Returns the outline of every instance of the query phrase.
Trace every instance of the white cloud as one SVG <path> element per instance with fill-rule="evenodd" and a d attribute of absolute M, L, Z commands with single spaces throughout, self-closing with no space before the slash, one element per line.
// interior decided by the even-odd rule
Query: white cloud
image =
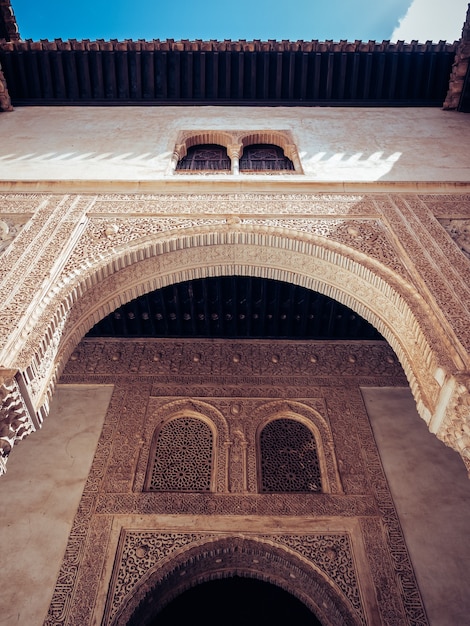
<path fill-rule="evenodd" d="M 391 38 L 392 41 L 403 40 L 407 42 L 415 40 L 422 42 L 429 40 L 436 42 L 443 40 L 450 42 L 460 39 L 469 0 L 413 0 L 406 14 L 400 21 L 399 25 L 394 31 Z"/>

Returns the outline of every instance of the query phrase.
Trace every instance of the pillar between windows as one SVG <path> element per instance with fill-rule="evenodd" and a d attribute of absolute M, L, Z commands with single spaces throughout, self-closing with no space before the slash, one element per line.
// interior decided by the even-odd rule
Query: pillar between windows
<path fill-rule="evenodd" d="M 239 161 L 241 157 L 243 146 L 242 144 L 231 144 L 227 146 L 227 154 L 231 161 L 231 172 L 234 176 L 239 174 Z"/>

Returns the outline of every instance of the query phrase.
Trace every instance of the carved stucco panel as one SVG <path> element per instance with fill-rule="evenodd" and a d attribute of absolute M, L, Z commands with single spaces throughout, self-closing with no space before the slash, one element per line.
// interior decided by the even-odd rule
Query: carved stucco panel
<path fill-rule="evenodd" d="M 234 569 L 243 568 L 243 563 L 252 571 L 256 571 L 257 555 L 245 547 L 243 541 L 247 539 L 261 550 L 268 550 L 272 547 L 283 546 L 285 551 L 284 558 L 289 561 L 289 552 L 297 553 L 313 566 L 319 569 L 332 581 L 336 584 L 359 618 L 358 623 L 365 624 L 365 615 L 352 552 L 351 539 L 347 533 L 313 533 L 309 535 L 262 535 L 254 540 L 248 535 L 238 534 L 235 538 L 212 535 L 208 533 L 177 533 L 145 532 L 133 530 L 123 530 L 119 550 L 119 560 L 116 564 L 113 579 L 113 586 L 108 593 L 108 604 L 104 624 L 120 624 L 122 620 L 115 621 L 115 617 L 142 582 L 152 572 L 157 573 L 159 569 L 167 570 L 171 557 L 178 556 L 179 560 L 184 560 L 185 553 L 192 555 L 196 553 L 198 546 L 210 558 L 218 543 L 224 542 L 235 545 L 239 543 L 237 563 L 238 567 L 231 565 Z M 227 548 L 224 559 L 219 559 L 230 572 L 231 560 Z M 273 567 L 266 571 L 267 578 Z M 301 578 L 296 584 L 304 585 Z M 244 558 L 243 552 L 249 552 Z M 192 556 L 197 563 L 197 557 Z"/>
<path fill-rule="evenodd" d="M 59 338 L 56 330 L 63 325 L 68 328 L 68 310 L 73 301 L 100 279 L 130 263 L 135 263 L 150 254 L 160 254 L 159 262 L 154 264 L 154 272 L 160 273 L 160 285 L 166 281 L 164 274 L 174 274 L 174 259 L 169 251 L 179 247 L 184 230 L 192 233 L 185 245 L 203 245 L 201 257 L 211 251 L 210 268 L 206 259 L 194 255 L 178 270 L 181 277 L 195 277 L 227 271 L 256 271 L 263 275 L 262 263 L 270 266 L 270 277 L 281 277 L 326 288 L 332 297 L 346 298 L 348 305 L 358 303 L 338 285 L 347 277 L 340 269 L 335 269 L 339 257 L 353 259 L 359 251 L 362 263 L 405 294 L 406 288 L 395 279 L 409 271 L 418 290 L 425 284 L 455 330 L 463 346 L 469 343 L 467 299 L 461 296 L 468 291 L 468 261 L 461 255 L 435 218 L 433 212 L 448 211 L 448 205 L 465 206 L 467 196 L 429 197 L 430 209 L 425 206 L 426 196 L 404 196 L 325 194 L 176 194 L 162 195 L 54 196 L 46 194 L 1 194 L 1 210 L 4 215 L 35 213 L 8 248 L 9 262 L 8 274 L 0 287 L 4 303 L 0 325 L 4 342 L 5 363 L 23 369 L 32 363 L 36 374 L 31 388 L 36 402 L 43 402 L 61 365 L 53 373 L 55 347 Z M 445 379 L 446 373 L 462 367 L 467 355 L 458 345 L 449 345 L 444 332 L 436 330 L 436 322 L 425 308 L 418 314 L 419 326 L 430 339 L 431 351 L 418 338 L 416 351 L 395 347 L 410 377 L 409 363 L 423 362 L 421 375 L 428 376 L 417 390 L 410 378 L 415 397 L 426 392 L 429 396 L 419 408 L 423 414 L 439 393 L 431 375 L 441 368 L 440 380 Z M 287 270 L 282 259 L 284 252 L 269 247 L 282 241 L 288 231 L 292 233 L 290 245 L 306 251 L 301 268 L 309 256 L 317 254 L 311 241 L 327 241 L 339 254 L 329 267 L 323 262 L 311 262 L 306 271 L 326 278 L 316 283 L 310 278 L 298 276 L 298 270 Z M 139 270 L 134 268 L 122 282 L 118 277 L 114 285 L 115 297 L 107 303 L 109 307 L 158 284 L 154 280 L 137 286 Z M 358 312 L 368 318 L 371 300 L 386 306 L 388 297 L 369 289 Z M 238 247 L 246 237 L 245 228 L 255 229 L 252 234 L 257 246 L 242 246 L 239 251 L 217 245 L 224 237 Z M 234 218 L 179 218 L 171 212 L 183 214 L 194 211 L 235 214 Z M 401 332 L 399 317 L 404 312 L 392 307 L 388 315 L 408 343 L 413 333 Z M 236 216 L 252 215 L 259 205 L 273 216 L 255 220 Z M 318 234 L 327 222 L 336 224 L 337 238 Z M 87 210 L 90 216 L 88 226 L 94 237 L 81 233 L 80 221 Z M 134 216 L 141 212 L 167 212 L 165 220 Z M 137 228 L 135 242 L 131 230 L 115 229 L 114 219 Z M 110 219 L 110 201 L 118 212 L 133 212 L 127 219 L 117 215 Z M 349 284 L 355 289 L 365 285 L 364 275 Z M 349 217 L 349 223 L 335 219 L 325 222 L 325 215 Z M 379 330 L 393 343 L 390 326 Z M 297 214 L 299 219 L 273 217 L 284 213 Z M 95 319 L 111 310 L 95 309 Z M 439 262 L 428 263 L 430 250 Z M 384 267 L 389 262 L 394 274 L 387 274 Z M 67 256 L 74 261 L 63 272 Z M 57 250 L 67 252 L 58 262 Z M 51 305 L 46 311 L 41 309 L 42 303 Z M 381 223 L 388 225 L 389 230 L 381 230 Z M 70 251 L 78 243 L 76 256 Z M 133 211 L 134 200 L 141 208 Z M 78 341 L 83 325 L 73 340 Z M 67 347 L 60 358 L 67 359 Z M 52 277 L 58 278 L 50 290 Z M 128 289 L 129 282 L 134 283 L 133 291 Z M 53 336 L 53 347 L 47 352 Z M 100 209 L 107 214 L 99 217 Z"/>
<path fill-rule="evenodd" d="M 423 201 L 415 196 L 404 195 L 391 197 L 391 202 L 384 201 L 382 209 L 387 220 L 398 237 L 419 281 L 417 284 L 424 284 L 442 312 L 449 321 L 464 349 L 460 349 L 460 353 L 468 366 L 468 354 L 470 347 L 470 326 L 468 322 L 470 314 L 470 266 L 466 258 L 460 254 L 442 227 Z"/>
<path fill-rule="evenodd" d="M 239 215 L 260 214 L 277 214 L 332 215 L 373 216 L 378 214 L 374 204 L 373 196 L 364 194 L 321 194 L 299 193 L 292 194 L 284 193 L 273 194 L 269 193 L 191 194 L 107 194 L 99 196 L 93 207 L 93 214 L 123 214 L 127 212 L 158 215 L 165 214 L 235 214 Z"/>
<path fill-rule="evenodd" d="M 46 196 L 40 199 L 30 199 L 30 209 L 35 211 L 24 228 L 20 231 L 8 249 L 8 261 L 0 285 L 0 300 L 2 304 L 2 319 L 0 323 L 0 345 L 0 359 L 6 364 L 18 347 L 25 344 L 25 339 L 36 324 L 46 302 L 51 299 L 47 294 L 57 277 L 65 260 L 69 253 L 70 241 L 73 236 L 90 200 L 77 197 Z M 19 206 L 23 213 L 26 201 Z"/>
<path fill-rule="evenodd" d="M 108 361 L 104 357 L 97 366 L 100 371 L 111 370 L 117 362 L 128 370 L 125 386 L 116 385 L 107 414 L 88 482 L 74 523 L 46 622 L 47 626 L 88 625 L 102 615 L 98 597 L 107 591 L 109 581 L 101 579 L 106 560 L 116 563 L 109 585 L 108 608 L 105 623 L 120 611 L 124 600 L 137 593 L 137 601 L 180 565 L 191 577 L 192 584 L 202 580 L 210 562 L 205 545 L 228 537 L 215 558 L 225 557 L 240 539 L 236 554 L 247 554 L 247 560 L 233 563 L 228 555 L 224 565 L 235 569 L 252 564 L 263 544 L 273 550 L 286 548 L 326 574 L 338 586 L 363 620 L 363 612 L 364 570 L 357 566 L 357 547 L 346 532 L 266 532 L 261 518 L 262 533 L 258 536 L 245 516 L 299 516 L 300 524 L 326 518 L 343 528 L 358 517 L 367 561 L 375 592 L 380 598 L 377 609 L 380 621 L 369 616 L 369 623 L 426 625 L 426 618 L 399 523 L 355 377 L 342 377 L 340 386 L 332 368 L 331 375 L 336 381 L 335 393 L 326 387 L 317 398 L 271 402 L 259 397 L 249 397 L 245 382 L 226 375 L 224 384 L 213 380 L 211 399 L 202 401 L 187 395 L 195 390 L 186 384 L 182 398 L 149 397 L 149 386 L 139 381 L 139 373 L 129 371 L 142 355 L 142 342 L 135 341 L 135 348 L 116 362 L 110 358 L 119 342 L 109 341 Z M 147 407 L 147 415 L 158 415 L 160 408 L 190 406 L 210 412 L 216 409 L 226 417 L 232 429 L 264 418 L 274 407 L 318 411 L 320 420 L 331 424 L 335 448 L 347 467 L 362 460 L 366 478 L 361 494 L 270 494 L 201 494 L 112 492 L 115 486 L 108 481 L 109 467 L 117 468 L 117 452 L 123 437 L 128 441 L 127 454 L 132 459 L 142 444 L 141 434 L 147 426 L 143 408 L 134 422 L 132 415 L 136 406 Z M 88 372 L 86 363 L 94 361 L 94 343 L 97 354 L 107 342 L 86 340 L 80 348 L 80 360 L 71 362 L 70 366 L 81 362 L 81 374 L 76 374 L 75 382 L 95 381 L 96 368 Z M 212 515 L 226 516 L 232 525 L 249 523 L 251 530 L 244 534 L 240 528 L 233 534 L 209 532 L 205 525 Z M 194 524 L 185 531 L 158 527 L 158 521 L 169 515 L 193 515 Z M 148 350 L 149 355 L 159 353 L 171 360 L 171 348 L 176 355 L 184 344 L 195 347 L 193 341 L 184 341 L 170 348 L 173 342 L 163 340 Z M 113 546 L 112 529 L 121 526 L 122 515 L 140 523 L 140 530 L 125 522 L 119 549 L 106 552 L 109 545 Z M 265 360 L 273 384 L 282 388 L 288 374 L 276 372 L 276 363 Z M 235 400 L 218 396 L 229 383 L 239 388 Z M 228 346 L 220 341 L 220 358 L 226 361 L 240 341 Z M 276 571 L 275 562 L 269 561 L 259 569 L 272 579 Z M 287 352 L 290 359 L 294 353 L 302 360 L 304 352 L 294 343 Z M 385 376 L 382 385 L 394 381 L 395 365 L 389 363 L 392 378 Z M 342 445 L 343 440 L 351 440 L 352 430 L 357 436 L 352 447 Z M 147 576 L 161 571 L 161 577 L 152 582 Z M 204 355 L 204 346 L 211 343 L 202 341 L 198 352 Z M 202 553 L 202 569 L 197 570 L 197 560 Z M 286 563 L 294 563 L 285 551 Z M 348 405 L 351 410 L 346 416 L 343 409 Z M 382 345 L 382 353 L 387 354 L 389 349 Z M 282 354 L 283 341 L 276 351 Z M 295 584 L 303 585 L 298 575 Z M 163 552 L 157 548 L 163 540 Z M 247 540 L 254 546 L 248 550 Z M 191 372 L 184 374 L 191 381 Z M 298 394 L 304 387 L 293 391 Z"/>

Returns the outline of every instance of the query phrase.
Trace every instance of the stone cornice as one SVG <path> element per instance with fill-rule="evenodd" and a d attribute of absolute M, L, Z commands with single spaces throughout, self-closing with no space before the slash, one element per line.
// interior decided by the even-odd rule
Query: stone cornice
<path fill-rule="evenodd" d="M 319 181 L 308 179 L 302 175 L 241 175 L 236 176 L 228 175 L 180 175 L 156 180 L 91 180 L 87 179 L 39 180 L 0 180 L 0 193 L 52 193 L 57 194 L 70 193 L 91 194 L 96 195 L 98 189 L 100 194 L 113 193 L 153 193 L 157 194 L 178 193 L 187 193 L 189 179 L 191 182 L 192 195 L 200 193 L 346 193 L 365 193 L 369 194 L 380 193 L 470 193 L 470 181 L 367 181 L 347 182 Z"/>

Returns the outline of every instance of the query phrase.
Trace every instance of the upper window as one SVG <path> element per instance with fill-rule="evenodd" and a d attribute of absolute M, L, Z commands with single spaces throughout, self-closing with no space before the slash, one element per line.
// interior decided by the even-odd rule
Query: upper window
<path fill-rule="evenodd" d="M 287 157 L 286 157 L 282 148 L 273 144 L 252 144 L 245 147 L 240 162 L 240 171 L 267 171 L 294 170 L 293 162 Z"/>
<path fill-rule="evenodd" d="M 314 435 L 307 426 L 296 420 L 290 419 L 275 419 L 267 424 L 260 433 L 261 477 L 261 492 L 322 492 L 320 467 Z"/>
<path fill-rule="evenodd" d="M 231 163 L 225 147 L 215 144 L 199 144 L 188 148 L 187 153 L 183 158 L 178 161 L 176 170 L 202 171 L 218 171 L 231 169 Z"/>
<path fill-rule="evenodd" d="M 211 428 L 202 420 L 190 417 L 182 417 L 170 421 L 164 424 L 158 433 L 155 441 L 153 462 L 148 487 L 149 491 L 163 491 L 206 492 L 211 490 L 213 447 L 213 434 Z"/>
<path fill-rule="evenodd" d="M 195 173 L 232 174 L 236 176 L 241 172 L 246 174 L 257 173 L 302 174 L 302 167 L 294 138 L 288 130 L 268 130 L 210 130 L 180 131 L 177 137 L 168 172 L 187 173 Z"/>

